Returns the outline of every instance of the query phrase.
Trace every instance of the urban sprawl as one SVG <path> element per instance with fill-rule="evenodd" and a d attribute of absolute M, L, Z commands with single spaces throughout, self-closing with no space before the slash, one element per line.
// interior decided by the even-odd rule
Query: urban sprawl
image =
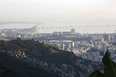
<path fill-rule="evenodd" d="M 3 40 L 8 41 L 12 39 L 18 38 L 25 39 L 35 39 L 33 40 L 37 41 L 47 44 L 51 45 L 60 49 L 63 50 L 70 52 L 72 52 L 77 56 L 82 58 L 87 59 L 94 61 L 101 62 L 104 54 L 107 50 L 108 49 L 111 55 L 111 59 L 115 62 L 116 62 L 116 41 L 115 43 L 116 39 L 116 33 L 111 33 L 107 34 L 105 33 L 101 34 L 95 33 L 97 34 L 90 34 L 86 33 L 86 34 L 81 33 L 77 33 L 75 29 L 71 29 L 71 31 L 67 32 L 58 32 L 56 31 L 52 33 L 37 33 L 37 26 L 33 26 L 35 27 L 24 29 L 15 29 L 17 28 L 11 29 L 1 29 L 0 32 L 0 40 Z"/>

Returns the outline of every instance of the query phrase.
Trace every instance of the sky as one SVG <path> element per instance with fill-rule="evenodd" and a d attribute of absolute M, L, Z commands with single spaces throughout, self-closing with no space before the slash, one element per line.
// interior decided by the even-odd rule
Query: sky
<path fill-rule="evenodd" d="M 19 28 L 24 28 L 31 27 L 37 25 L 37 23 L 40 23 L 39 27 L 44 26 L 48 26 L 46 27 L 53 26 L 71 26 L 69 25 L 76 26 L 94 25 L 115 25 L 116 17 L 116 4 L 115 6 L 116 0 L 0 0 L 0 22 L 6 22 L 4 23 L 11 22 L 13 23 L 4 24 L 0 24 L 0 28 L 3 28 L 3 26 L 6 28 L 14 28 L 12 27 Z M 21 22 L 27 22 L 27 24 L 25 23 L 26 24 L 22 23 L 21 25 Z M 20 25 L 19 23 L 17 24 L 14 22 L 20 22 Z M 113 29 L 109 30 L 110 31 Z M 29 24 L 30 23 L 32 24 Z"/>

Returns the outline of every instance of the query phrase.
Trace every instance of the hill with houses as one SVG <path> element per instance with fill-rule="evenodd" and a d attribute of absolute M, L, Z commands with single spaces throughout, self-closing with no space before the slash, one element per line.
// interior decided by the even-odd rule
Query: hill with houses
<path fill-rule="evenodd" d="M 17 74 L 22 77 L 39 77 L 37 76 L 44 77 L 88 77 L 90 73 L 97 69 L 102 70 L 103 68 L 103 64 L 98 62 L 95 62 L 88 60 L 77 57 L 73 52 L 64 51 L 56 48 L 47 44 L 41 43 L 32 39 L 33 40 L 22 40 L 19 38 L 12 40 L 7 42 L 2 40 L 0 42 L 0 63 L 4 64 L 8 69 L 12 70 Z"/>

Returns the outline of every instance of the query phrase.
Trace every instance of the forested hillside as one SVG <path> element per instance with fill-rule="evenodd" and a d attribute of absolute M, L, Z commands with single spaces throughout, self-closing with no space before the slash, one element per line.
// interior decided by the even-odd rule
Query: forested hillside
<path fill-rule="evenodd" d="M 89 74 L 95 70 L 98 69 L 100 70 L 103 69 L 102 64 L 97 62 L 93 62 L 89 60 L 84 60 L 86 59 L 79 58 L 72 53 L 73 52 L 63 51 L 58 49 L 54 47 L 43 43 L 39 43 L 38 41 L 32 40 L 21 40 L 19 37 L 18 39 L 6 42 L 4 41 L 0 41 L 0 62 L 4 64 L 10 69 L 11 69 L 21 76 L 24 77 L 38 77 L 36 76 L 45 77 L 55 77 L 60 76 L 69 77 L 73 76 L 75 77 L 79 77 L 83 76 L 88 77 Z"/>

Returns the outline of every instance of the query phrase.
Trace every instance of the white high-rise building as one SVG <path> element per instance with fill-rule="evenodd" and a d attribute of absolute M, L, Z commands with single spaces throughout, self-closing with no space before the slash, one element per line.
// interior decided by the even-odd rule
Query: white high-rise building
<path fill-rule="evenodd" d="M 74 48 L 75 45 L 74 42 L 71 42 L 71 48 Z"/>
<path fill-rule="evenodd" d="M 66 45 L 62 44 L 62 50 L 65 50 L 65 46 Z"/>

